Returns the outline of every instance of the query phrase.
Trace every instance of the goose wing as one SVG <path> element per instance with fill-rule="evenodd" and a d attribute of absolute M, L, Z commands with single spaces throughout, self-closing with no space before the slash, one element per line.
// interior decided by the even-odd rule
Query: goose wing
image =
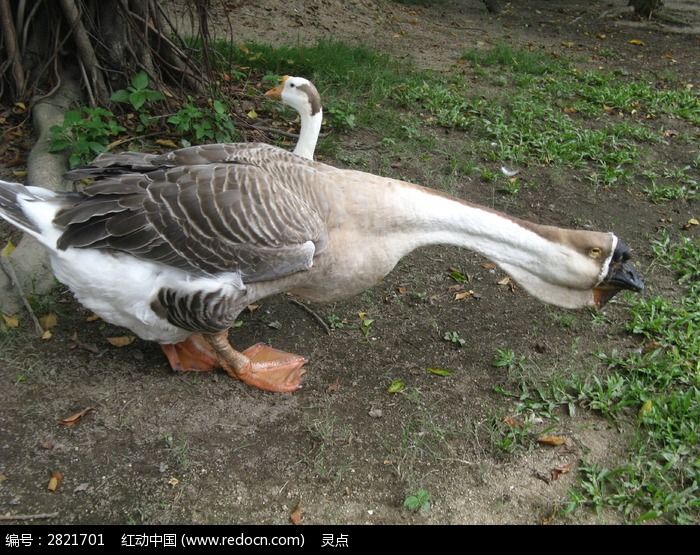
<path fill-rule="evenodd" d="M 244 282 L 275 279 L 310 268 L 314 254 L 322 250 L 328 238 L 323 217 L 307 197 L 305 183 L 314 178 L 313 166 L 282 150 L 266 145 L 239 145 L 228 144 L 193 147 L 158 156 L 129 153 L 99 157 L 91 167 L 69 173 L 72 178 L 89 175 L 97 179 L 72 205 L 57 214 L 54 223 L 64 230 L 58 242 L 58 248 L 93 248 L 122 252 L 137 258 L 161 263 L 195 274 L 211 275 L 226 272 L 239 272 Z"/>

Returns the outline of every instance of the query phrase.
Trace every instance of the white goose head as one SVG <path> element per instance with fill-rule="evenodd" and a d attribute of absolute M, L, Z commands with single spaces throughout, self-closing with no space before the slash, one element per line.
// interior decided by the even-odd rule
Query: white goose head
<path fill-rule="evenodd" d="M 279 85 L 265 93 L 267 97 L 278 100 L 293 108 L 299 113 L 301 120 L 301 125 L 299 137 L 294 153 L 306 159 L 313 159 L 315 149 L 322 123 L 323 115 L 320 96 L 315 86 L 308 80 L 301 77 L 283 76 Z"/>

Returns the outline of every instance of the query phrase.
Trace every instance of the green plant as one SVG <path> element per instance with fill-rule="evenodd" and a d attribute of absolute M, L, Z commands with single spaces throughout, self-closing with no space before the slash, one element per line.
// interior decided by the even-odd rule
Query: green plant
<path fill-rule="evenodd" d="M 404 501 L 403 506 L 409 510 L 415 512 L 427 513 L 430 509 L 430 495 L 428 491 L 424 489 L 420 489 L 414 493 L 407 496 Z"/>
<path fill-rule="evenodd" d="M 368 338 L 371 328 L 375 321 L 374 319 L 370 319 L 365 316 L 363 316 L 360 321 L 359 328 L 365 338 Z"/>
<path fill-rule="evenodd" d="M 147 102 L 159 101 L 164 99 L 164 95 L 160 92 L 149 88 L 149 79 L 146 73 L 142 71 L 132 77 L 129 86 L 125 89 L 121 89 L 114 92 L 111 97 L 112 101 L 129 104 L 136 112 L 140 112 Z"/>
<path fill-rule="evenodd" d="M 112 112 L 100 107 L 82 107 L 65 113 L 63 123 L 59 125 L 55 125 L 50 128 L 49 148 L 50 152 L 58 152 L 70 149 L 69 164 L 71 168 L 89 162 L 98 154 L 104 152 L 111 138 L 126 130 L 118 124 Z"/>
<path fill-rule="evenodd" d="M 168 118 L 168 123 L 173 124 L 178 132 L 183 136 L 183 143 L 190 144 L 197 144 L 210 141 L 223 142 L 231 142 L 236 134 L 235 128 L 229 116 L 226 106 L 220 100 L 213 100 L 210 108 L 203 109 L 196 105 L 190 96 L 187 101 L 177 113 Z"/>
<path fill-rule="evenodd" d="M 466 344 L 466 341 L 459 336 L 458 332 L 454 331 L 447 331 L 443 336 L 443 340 L 448 341 L 456 345 L 461 348 Z"/>
<path fill-rule="evenodd" d="M 327 318 L 328 323 L 331 329 L 341 329 L 344 327 L 345 321 L 335 314 L 330 314 Z"/>
<path fill-rule="evenodd" d="M 337 129 L 346 131 L 354 129 L 357 125 L 355 111 L 355 107 L 352 103 L 345 101 L 335 101 L 328 104 L 324 111 L 328 117 L 328 122 Z"/>

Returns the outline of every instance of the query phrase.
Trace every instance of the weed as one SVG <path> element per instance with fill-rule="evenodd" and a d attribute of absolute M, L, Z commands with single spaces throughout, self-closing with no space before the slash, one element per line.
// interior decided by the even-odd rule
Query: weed
<path fill-rule="evenodd" d="M 125 89 L 121 89 L 114 92 L 111 97 L 111 101 L 130 104 L 135 111 L 139 112 L 147 102 L 159 101 L 164 99 L 164 95 L 160 92 L 149 88 L 149 80 L 147 74 L 142 71 L 133 76 L 130 82 L 131 84 Z"/>
<path fill-rule="evenodd" d="M 97 155 L 105 151 L 110 139 L 126 130 L 118 124 L 111 111 L 98 107 L 80 107 L 82 108 L 67 111 L 64 116 L 64 122 L 60 125 L 55 125 L 50 128 L 50 152 L 56 152 L 70 150 L 69 163 L 71 168 L 89 162 Z"/>
<path fill-rule="evenodd" d="M 430 510 L 430 495 L 427 490 L 421 489 L 407 496 L 404 501 L 403 506 L 409 510 L 415 512 L 420 512 L 424 514 L 428 513 Z"/>
<path fill-rule="evenodd" d="M 213 141 L 220 142 L 231 142 L 236 135 L 235 128 L 229 116 L 226 106 L 220 100 L 213 100 L 210 108 L 203 109 L 194 104 L 193 98 L 189 97 L 187 101 L 177 113 L 169 117 L 167 121 L 175 126 L 176 130 L 184 137 L 183 141 L 186 145 Z"/>
<path fill-rule="evenodd" d="M 443 340 L 448 341 L 456 345 L 461 348 L 466 344 L 466 340 L 462 339 L 456 331 L 447 331 L 443 336 Z"/>

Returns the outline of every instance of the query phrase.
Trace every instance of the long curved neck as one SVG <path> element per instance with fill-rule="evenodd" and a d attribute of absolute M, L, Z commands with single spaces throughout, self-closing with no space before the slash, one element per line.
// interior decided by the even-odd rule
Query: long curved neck
<path fill-rule="evenodd" d="M 322 109 L 313 116 L 305 111 L 300 112 L 301 124 L 299 138 L 296 146 L 293 153 L 304 158 L 312 160 L 314 156 L 315 149 L 321 128 L 323 116 Z"/>

